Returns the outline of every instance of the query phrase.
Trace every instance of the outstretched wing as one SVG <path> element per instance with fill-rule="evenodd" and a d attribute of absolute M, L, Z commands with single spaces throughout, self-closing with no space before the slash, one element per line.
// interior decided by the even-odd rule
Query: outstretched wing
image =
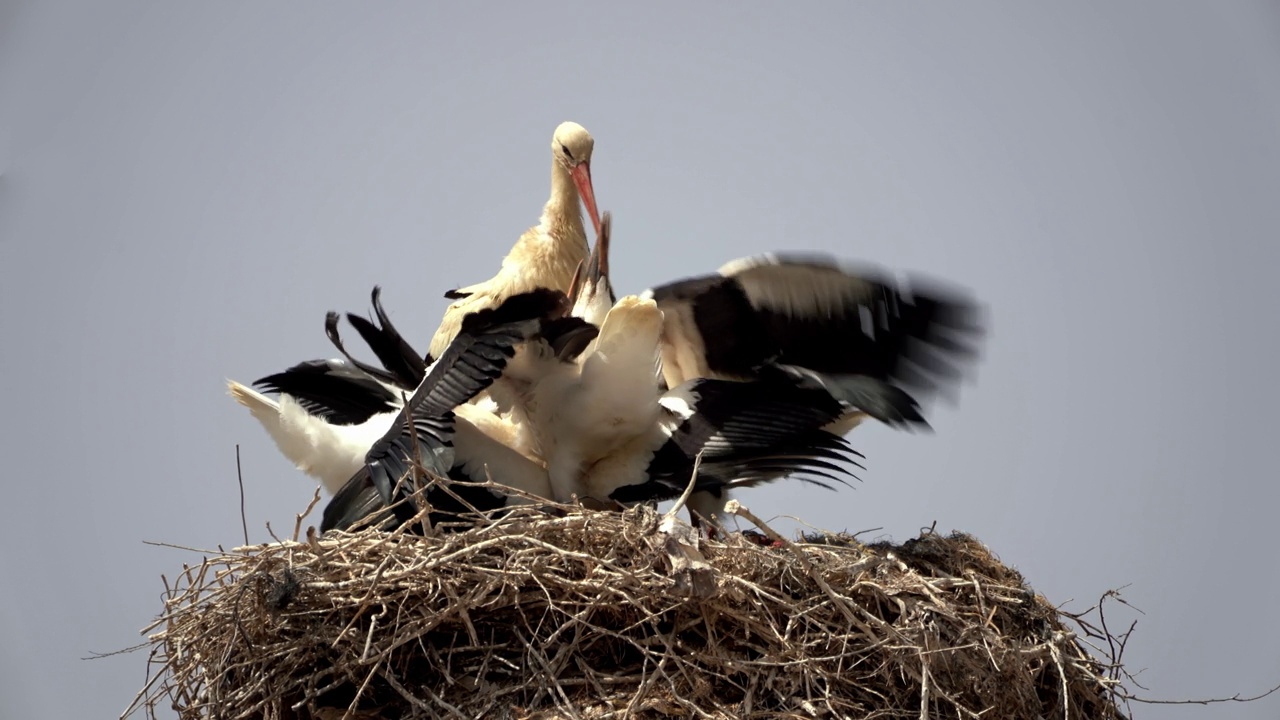
<path fill-rule="evenodd" d="M 664 371 L 672 386 L 696 377 L 751 378 L 755 367 L 771 360 L 823 373 L 862 376 L 892 382 L 918 395 L 950 390 L 976 352 L 984 333 L 980 307 L 966 292 L 920 276 L 901 282 L 877 268 L 843 268 L 833 259 L 817 255 L 767 255 L 744 258 L 727 264 L 716 274 L 668 283 L 648 291 L 668 318 L 664 332 Z"/>

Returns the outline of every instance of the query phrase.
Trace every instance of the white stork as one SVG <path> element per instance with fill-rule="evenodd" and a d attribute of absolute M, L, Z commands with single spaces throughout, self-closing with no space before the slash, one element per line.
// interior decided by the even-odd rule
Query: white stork
<path fill-rule="evenodd" d="M 411 519 L 417 512 L 406 500 L 415 488 L 418 475 L 408 472 L 417 461 L 430 476 L 477 482 L 488 479 L 490 469 L 481 457 L 459 457 L 451 440 L 456 422 L 453 409 L 467 402 L 500 375 L 518 346 L 533 341 L 555 344 L 590 327 L 575 318 L 564 316 L 570 305 L 562 292 L 541 289 L 506 298 L 499 307 L 467 315 L 457 335 L 428 372 L 389 430 L 369 448 L 362 465 L 325 508 L 321 532 L 344 528 L 373 514 L 377 523 L 388 518 L 380 512 L 386 507 L 399 524 Z M 490 510 L 526 500 L 480 487 L 433 483 L 426 489 L 432 525 L 471 510 Z M 518 488 L 545 498 L 545 475 L 542 483 Z"/>
<path fill-rule="evenodd" d="M 483 282 L 449 291 L 445 296 L 456 301 L 449 306 L 440 325 L 431 340 L 428 352 L 431 357 L 438 357 L 457 331 L 462 318 L 469 313 L 496 305 L 508 296 L 541 288 L 567 291 L 575 270 L 587 255 L 588 246 L 579 202 L 585 206 L 595 229 L 599 233 L 600 223 L 589 166 L 595 142 L 587 130 L 575 122 L 564 122 L 556 128 L 551 145 L 553 159 L 550 197 L 544 207 L 539 223 L 522 234 L 504 259 L 498 274 Z"/>
<path fill-rule="evenodd" d="M 555 500 L 565 502 L 572 496 L 619 500 L 619 488 L 637 486 L 647 490 L 621 492 L 630 499 L 669 491 L 669 467 L 689 471 L 699 451 L 713 458 L 704 474 L 718 480 L 694 483 L 701 497 L 722 496 L 725 489 L 779 477 L 797 469 L 827 467 L 844 449 L 837 436 L 821 429 L 864 411 L 891 425 L 925 424 L 912 397 L 883 377 L 857 372 L 864 367 L 851 363 L 835 368 L 844 372 L 821 373 L 779 361 L 788 357 L 783 350 L 804 346 L 784 336 L 770 353 L 755 359 L 733 378 L 695 377 L 664 386 L 659 359 L 669 347 L 688 352 L 685 344 L 666 342 L 672 322 L 654 297 L 665 297 L 661 289 L 615 301 L 606 273 L 611 221 L 606 212 L 596 248 L 575 280 L 575 314 L 600 323 L 600 334 L 575 365 L 532 356 L 511 363 L 503 377 L 501 405 L 511 405 L 531 454 L 544 459 Z M 822 406 L 821 424 L 813 426 L 814 414 L 795 409 L 800 401 Z M 761 412 L 767 399 L 774 411 Z M 734 481 L 735 466 L 742 476 Z"/>
<path fill-rule="evenodd" d="M 584 348 L 575 348 L 576 362 L 567 362 L 541 345 L 528 344 L 509 363 L 501 379 L 488 392 L 503 412 L 509 413 L 509 423 L 514 429 L 515 447 L 527 455 L 545 462 L 555 501 L 569 502 L 573 495 L 584 496 L 578 483 L 584 469 L 653 425 L 658 414 L 658 344 L 662 319 L 654 303 L 630 296 L 615 304 L 606 277 L 610 219 L 606 212 L 598 239 L 587 263 L 576 270 L 571 285 L 574 302 L 573 315 L 599 327 L 599 334 Z"/>
<path fill-rule="evenodd" d="M 482 417 L 485 411 L 465 403 L 500 375 L 515 347 L 531 340 L 558 346 L 569 341 L 580 347 L 583 334 L 594 335 L 594 328 L 573 317 L 562 317 L 569 306 L 564 294 L 543 290 L 509 297 L 500 307 L 473 314 L 463 321 L 460 333 L 447 349 L 460 348 L 427 366 L 401 337 L 382 310 L 376 287 L 372 298 L 382 327 L 375 327 L 357 316 L 347 316 L 379 355 L 385 365 L 398 368 L 393 373 L 350 358 L 337 334 L 335 312 L 326 318 L 326 332 L 349 361 L 325 360 L 304 362 L 254 383 L 265 391 L 280 393 L 278 401 L 235 381 L 229 381 L 230 394 L 262 424 L 283 454 L 304 472 L 320 481 L 335 498 L 366 463 L 366 454 L 403 419 L 404 396 L 438 384 L 452 393 L 466 395 L 448 409 L 452 464 L 446 467 L 449 477 L 483 482 L 489 475 L 507 485 L 541 497 L 551 497 L 544 469 L 466 419 L 467 412 Z M 469 376 L 478 361 L 467 353 L 480 335 L 492 335 L 502 324 L 526 320 L 526 316 L 538 318 L 537 334 L 523 336 L 500 358 L 479 357 L 484 374 L 478 380 Z M 401 362 L 394 361 L 384 349 L 395 347 Z M 543 310 L 552 302 L 558 303 L 554 312 Z"/>

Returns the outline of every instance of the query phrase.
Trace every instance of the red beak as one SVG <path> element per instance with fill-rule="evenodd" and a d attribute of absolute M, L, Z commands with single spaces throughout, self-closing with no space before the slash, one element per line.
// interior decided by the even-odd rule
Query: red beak
<path fill-rule="evenodd" d="M 586 208 L 598 238 L 601 230 L 601 223 L 595 199 L 590 170 L 589 163 L 583 162 L 575 166 L 570 172 L 577 188 L 582 201 Z"/>

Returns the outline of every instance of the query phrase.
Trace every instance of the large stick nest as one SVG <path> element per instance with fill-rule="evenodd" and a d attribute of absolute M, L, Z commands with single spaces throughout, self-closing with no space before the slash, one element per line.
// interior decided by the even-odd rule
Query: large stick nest
<path fill-rule="evenodd" d="M 161 667 L 128 711 L 172 706 L 181 718 L 543 718 L 1121 718 L 1118 661 L 1096 659 L 1084 642 L 1095 626 L 1056 609 L 971 535 L 926 533 L 901 545 L 861 543 L 846 534 L 764 545 L 734 534 L 727 542 L 697 540 L 687 526 L 642 507 L 622 513 L 576 509 L 556 515 L 525 506 L 499 520 L 462 532 L 428 535 L 365 531 L 266 544 L 213 555 L 166 585 L 165 612 L 151 628 L 152 661 Z"/>

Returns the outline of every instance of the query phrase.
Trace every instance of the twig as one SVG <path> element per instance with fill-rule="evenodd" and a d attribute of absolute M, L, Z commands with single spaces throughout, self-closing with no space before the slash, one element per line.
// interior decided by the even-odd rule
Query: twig
<path fill-rule="evenodd" d="M 1258 695 L 1250 697 L 1241 697 L 1239 693 L 1230 697 L 1222 698 L 1178 700 L 1159 700 L 1149 699 L 1127 694 L 1121 694 L 1126 700 L 1151 705 L 1205 705 L 1237 702 L 1241 703 L 1254 702 L 1265 698 L 1280 690 L 1280 683 L 1270 689 Z"/>
<path fill-rule="evenodd" d="M 667 522 L 674 518 L 680 509 L 684 507 L 688 499 L 691 495 L 695 486 L 703 456 L 703 452 L 699 451 L 694 460 L 694 464 L 690 476 L 689 480 L 683 492 L 668 511 L 663 516 L 662 521 Z"/>
<path fill-rule="evenodd" d="M 215 550 L 197 548 L 175 544 L 155 541 L 142 540 L 143 544 L 157 547 L 161 547 L 180 550 L 190 552 L 206 555 L 217 555 L 222 554 Z"/>
<path fill-rule="evenodd" d="M 305 517 L 309 516 L 321 499 L 321 486 L 317 485 L 313 493 L 313 497 L 305 509 L 300 513 L 296 515 L 295 527 L 292 538 L 295 542 L 299 541 L 299 537 L 303 521 Z"/>
<path fill-rule="evenodd" d="M 240 511 L 240 515 L 242 522 L 242 529 L 244 541 L 244 545 L 249 545 L 249 537 L 247 527 L 245 492 L 241 467 L 240 450 L 240 446 L 237 442 L 235 446 L 237 476 L 239 488 Z"/>
<path fill-rule="evenodd" d="M 921 661 L 921 686 L 919 712 L 919 720 L 929 720 L 930 692 L 930 679 L 929 664 L 927 658 L 922 656 Z"/>

